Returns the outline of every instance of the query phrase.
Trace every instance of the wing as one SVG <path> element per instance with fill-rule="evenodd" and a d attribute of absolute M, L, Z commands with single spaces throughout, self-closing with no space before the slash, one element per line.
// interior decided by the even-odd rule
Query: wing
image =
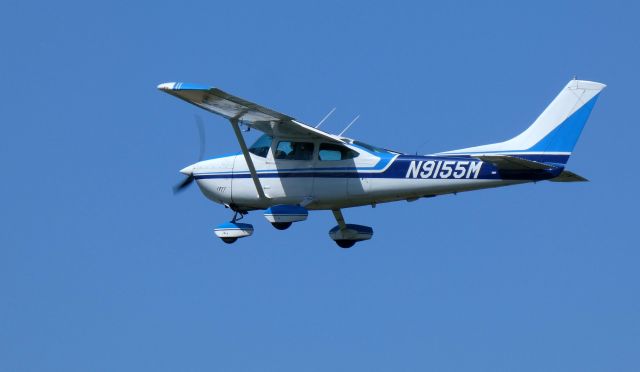
<path fill-rule="evenodd" d="M 232 120 L 237 120 L 249 126 L 272 136 L 306 139 L 321 139 L 333 142 L 343 142 L 340 138 L 304 124 L 289 116 L 232 95 L 216 88 L 212 88 L 197 84 L 169 82 L 158 85 L 158 89 L 184 100 L 206 110 Z"/>

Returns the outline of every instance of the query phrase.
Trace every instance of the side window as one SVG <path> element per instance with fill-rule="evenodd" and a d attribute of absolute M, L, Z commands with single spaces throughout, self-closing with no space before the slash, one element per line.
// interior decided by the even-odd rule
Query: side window
<path fill-rule="evenodd" d="M 258 140 L 250 147 L 248 151 L 256 155 L 261 157 L 266 158 L 267 155 L 272 142 L 272 137 L 265 134 L 258 138 Z"/>
<path fill-rule="evenodd" d="M 277 146 L 274 156 L 275 159 L 286 160 L 311 160 L 313 155 L 314 147 L 314 143 L 300 142 L 284 141 L 280 141 Z"/>
<path fill-rule="evenodd" d="M 322 143 L 319 150 L 319 159 L 322 161 L 328 161 L 345 160 L 352 159 L 358 156 L 359 153 L 348 148 L 344 146 L 334 144 Z"/>

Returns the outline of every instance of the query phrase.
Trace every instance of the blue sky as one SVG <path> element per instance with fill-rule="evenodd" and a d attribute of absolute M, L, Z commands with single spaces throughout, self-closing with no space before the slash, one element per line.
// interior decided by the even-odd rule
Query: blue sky
<path fill-rule="evenodd" d="M 485 2 L 223 2 L 31 2 L 7 0 L 0 3 L 0 77 L 3 82 L 0 160 L 4 174 L 0 189 L 2 201 L 0 248 L 0 371 L 352 371 L 427 370 L 450 371 L 636 371 L 640 362 L 640 298 L 636 140 L 640 50 L 637 2 Z M 607 83 L 567 167 L 592 181 L 581 184 L 539 183 L 344 211 L 347 221 L 375 227 L 375 238 L 350 250 L 338 249 L 326 234 L 335 223 L 328 212 L 312 212 L 309 220 L 283 232 L 274 230 L 258 212 L 247 217 L 256 229 L 254 236 L 227 247 L 214 237 L 212 227 L 229 219 L 230 212 L 206 200 L 195 187 L 174 198 L 170 188 L 181 179 L 177 171 L 196 160 L 198 141 L 193 117 L 197 109 L 155 90 L 157 83 L 172 81 L 207 83 L 314 124 L 334 106 L 339 108 L 322 128 L 337 133 L 357 114 L 363 115 L 347 134 L 370 143 L 408 152 L 434 152 L 505 140 L 525 129 L 572 76 Z M 207 125 L 207 156 L 238 151 L 231 129 L 222 119 L 202 113 Z"/>

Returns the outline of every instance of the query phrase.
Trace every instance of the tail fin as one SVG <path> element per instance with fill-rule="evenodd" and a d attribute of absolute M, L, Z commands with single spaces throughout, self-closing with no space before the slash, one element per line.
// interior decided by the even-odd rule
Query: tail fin
<path fill-rule="evenodd" d="M 563 155 L 566 161 L 571 153 L 597 100 L 599 93 L 607 86 L 597 82 L 578 80 L 571 80 L 528 129 L 512 139 L 502 142 L 446 152 L 446 154 L 466 154 L 507 153 Z"/>

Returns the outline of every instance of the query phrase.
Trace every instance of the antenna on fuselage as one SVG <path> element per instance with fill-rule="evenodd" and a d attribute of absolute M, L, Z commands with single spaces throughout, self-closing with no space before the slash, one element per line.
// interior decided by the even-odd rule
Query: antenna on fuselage
<path fill-rule="evenodd" d="M 331 116 L 336 109 L 336 107 L 334 107 L 329 113 L 325 115 L 325 116 L 315 127 L 316 129 L 320 127 L 323 122 L 330 116 Z"/>
<path fill-rule="evenodd" d="M 359 119 L 360 115 L 357 115 L 347 126 L 338 136 L 342 136 L 351 126 L 353 124 Z"/>

